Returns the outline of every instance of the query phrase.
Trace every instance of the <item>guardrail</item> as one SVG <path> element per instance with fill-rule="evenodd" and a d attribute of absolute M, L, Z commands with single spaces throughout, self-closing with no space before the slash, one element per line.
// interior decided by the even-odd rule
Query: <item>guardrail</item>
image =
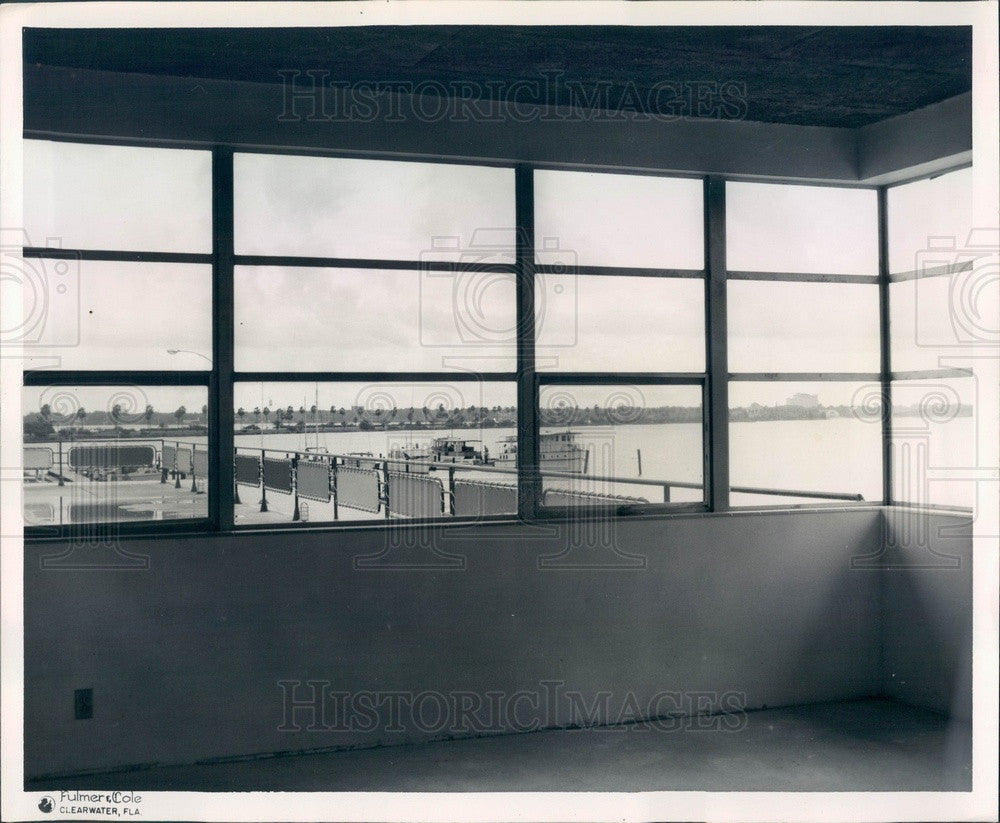
<path fill-rule="evenodd" d="M 333 504 L 333 519 L 339 519 L 341 507 L 383 515 L 387 519 L 396 516 L 415 516 L 517 514 L 517 469 L 491 465 L 418 460 L 352 453 L 342 454 L 237 446 L 234 454 L 235 500 L 239 504 L 239 485 L 260 488 L 260 512 L 268 512 L 267 491 L 293 497 L 293 522 L 304 519 L 300 498 Z M 543 479 L 559 479 L 655 488 L 661 490 L 663 503 L 671 503 L 671 489 L 704 489 L 700 482 L 632 478 L 541 469 Z M 573 489 L 544 489 L 542 505 L 614 505 L 650 503 L 645 498 Z M 732 492 L 826 500 L 864 501 L 860 494 L 738 486 Z M 474 480 L 465 475 L 470 472 L 492 475 L 491 480 Z M 508 477 L 515 482 L 503 483 Z M 441 474 L 431 477 L 431 471 Z"/>
<path fill-rule="evenodd" d="M 190 474 L 195 482 L 199 478 L 207 481 L 209 460 L 206 444 L 160 438 L 104 438 L 98 439 L 42 442 L 23 446 L 23 467 L 25 474 L 32 471 L 38 479 L 43 471 L 55 477 L 60 487 L 73 480 L 70 473 L 96 481 L 118 480 L 135 475 L 140 470 L 160 471 L 161 483 L 166 483 L 168 476 L 176 480 L 176 487 L 180 488 L 179 481 Z"/>
<path fill-rule="evenodd" d="M 339 519 L 341 507 L 386 517 L 426 517 L 517 513 L 517 468 L 380 456 L 237 446 L 234 451 L 234 501 L 240 503 L 239 486 L 257 487 L 261 491 L 260 512 L 268 511 L 267 492 L 293 497 L 292 521 L 306 520 L 301 500 L 332 504 L 333 520 Z M 60 486 L 72 481 L 66 469 L 91 480 L 116 480 L 135 475 L 137 469 L 159 470 L 161 485 L 172 479 L 176 490 L 190 474 L 192 494 L 204 494 L 210 462 L 207 444 L 164 438 L 130 438 L 43 442 L 24 446 L 24 470 L 40 480 L 42 471 L 57 478 Z M 541 469 L 542 479 L 658 489 L 664 503 L 671 503 L 673 489 L 703 490 L 702 482 L 623 477 Z M 554 487 L 543 490 L 543 506 L 649 504 L 646 498 L 579 489 Z M 806 499 L 860 502 L 865 499 L 859 494 L 733 485 L 731 492 Z"/>

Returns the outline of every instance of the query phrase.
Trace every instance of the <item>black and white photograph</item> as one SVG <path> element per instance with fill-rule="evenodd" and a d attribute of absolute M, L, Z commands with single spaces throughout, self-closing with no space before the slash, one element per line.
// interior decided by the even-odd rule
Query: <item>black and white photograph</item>
<path fill-rule="evenodd" d="M 1000 86 L 997 2 L 603 2 L 363 2 L 18 2 L 0 5 L 0 291 L 3 820 L 406 821 L 996 821 L 1000 507 Z"/>

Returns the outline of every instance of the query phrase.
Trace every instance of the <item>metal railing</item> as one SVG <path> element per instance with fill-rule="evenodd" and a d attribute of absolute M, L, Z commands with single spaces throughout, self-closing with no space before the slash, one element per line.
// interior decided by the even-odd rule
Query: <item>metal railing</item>
<path fill-rule="evenodd" d="M 406 516 L 406 512 L 393 507 L 393 476 L 426 477 L 434 471 L 442 487 L 442 515 L 456 516 L 456 482 L 473 482 L 462 474 L 472 472 L 494 476 L 497 480 L 512 479 L 511 488 L 515 488 L 520 470 L 485 464 L 448 462 L 356 453 L 325 453 L 312 451 L 236 446 L 234 455 L 237 460 L 251 452 L 258 456 L 259 481 L 254 484 L 237 479 L 237 485 L 255 486 L 261 489 L 260 512 L 268 512 L 267 491 L 291 495 L 294 501 L 293 522 L 302 519 L 298 470 L 301 464 L 327 463 L 328 469 L 330 501 L 333 506 L 333 519 L 339 519 L 341 507 L 359 508 L 381 514 L 387 519 L 396 516 Z M 630 478 L 608 475 L 541 469 L 539 473 L 543 479 L 583 481 L 588 483 L 658 488 L 662 493 L 662 504 L 672 503 L 672 489 L 704 490 L 704 485 L 698 482 L 642 478 Z M 377 507 L 353 506 L 340 498 L 338 483 L 339 476 L 344 469 L 352 471 L 369 471 L 378 477 Z M 865 500 L 861 494 L 744 486 L 733 486 L 732 492 L 796 498 L 859 502 Z M 560 493 L 580 495 L 581 499 L 610 504 L 646 504 L 650 502 L 642 498 L 559 488 Z M 288 483 L 279 488 L 264 482 L 265 461 L 273 460 L 276 454 L 282 455 L 288 472 Z M 515 505 L 509 514 L 517 514 Z M 405 471 L 393 471 L 394 466 Z M 236 501 L 241 503 L 237 490 Z"/>
<path fill-rule="evenodd" d="M 95 481 L 122 479 L 134 475 L 128 469 L 149 469 L 151 474 L 160 473 L 160 483 L 166 483 L 168 476 L 177 481 L 177 489 L 180 481 L 190 475 L 195 478 L 207 479 L 207 444 L 166 438 L 140 437 L 130 438 L 93 438 L 35 442 L 23 446 L 25 472 L 34 471 L 39 478 L 42 471 L 54 477 L 60 486 L 74 481 L 73 474 Z M 186 465 L 180 465 L 177 461 L 178 454 L 187 452 L 191 455 Z M 134 450 L 149 448 L 149 457 L 139 457 Z M 39 452 L 49 451 L 51 458 L 47 461 L 41 459 Z M 129 450 L 133 450 L 133 459 L 124 459 Z"/>
<path fill-rule="evenodd" d="M 260 488 L 260 512 L 268 512 L 268 492 L 289 495 L 293 502 L 292 521 L 309 519 L 300 498 L 332 504 L 332 519 L 340 519 L 342 509 L 368 511 L 383 517 L 456 516 L 476 513 L 456 504 L 456 490 L 480 492 L 484 499 L 492 494 L 494 514 L 516 514 L 517 469 L 481 463 L 426 460 L 359 453 L 331 453 L 294 449 L 234 447 L 234 501 L 241 505 L 239 486 Z M 141 468 L 178 490 L 190 474 L 192 494 L 203 494 L 208 480 L 209 454 L 206 444 L 164 437 L 158 438 L 114 438 L 44 441 L 24 445 L 25 472 L 34 471 L 37 479 L 44 470 L 62 486 L 76 475 L 91 480 L 115 481 L 135 476 L 128 469 Z M 672 504 L 674 490 L 686 489 L 703 492 L 703 482 L 641 478 L 541 469 L 538 474 L 545 480 L 627 487 L 659 489 L 663 504 Z M 568 488 L 543 489 L 543 506 L 546 494 L 592 506 L 634 506 L 652 503 L 645 498 Z M 732 493 L 817 500 L 864 502 L 862 494 L 733 485 Z M 149 446 L 150 460 L 115 463 L 127 450 Z M 470 473 L 487 476 L 488 480 L 470 479 Z"/>

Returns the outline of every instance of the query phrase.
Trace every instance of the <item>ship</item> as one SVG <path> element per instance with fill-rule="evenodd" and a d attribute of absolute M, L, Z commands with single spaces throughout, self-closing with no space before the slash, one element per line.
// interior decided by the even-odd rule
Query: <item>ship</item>
<path fill-rule="evenodd" d="M 408 444 L 392 448 L 389 453 L 389 458 L 395 460 L 406 460 L 405 465 L 396 463 L 390 466 L 392 471 L 408 473 L 428 473 L 431 469 L 430 463 L 434 459 L 431 450 L 418 444 Z"/>
<path fill-rule="evenodd" d="M 541 470 L 582 473 L 587 471 L 589 452 L 575 441 L 576 433 L 568 430 L 564 432 L 540 433 L 539 438 L 539 466 Z M 515 434 L 501 439 L 499 453 L 491 464 L 503 468 L 516 468 L 517 464 L 518 439 Z"/>
<path fill-rule="evenodd" d="M 451 463 L 471 465 L 490 465 L 488 450 L 482 446 L 482 441 L 472 439 L 446 437 L 435 439 L 430 450 L 430 458 L 433 462 L 442 463 Z"/>

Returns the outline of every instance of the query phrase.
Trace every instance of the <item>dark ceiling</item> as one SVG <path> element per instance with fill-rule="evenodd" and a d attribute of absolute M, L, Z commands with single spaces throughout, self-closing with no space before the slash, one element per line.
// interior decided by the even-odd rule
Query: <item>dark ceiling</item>
<path fill-rule="evenodd" d="M 326 71 L 334 82 L 425 82 L 425 93 L 444 93 L 444 84 L 467 83 L 461 95 L 480 99 L 514 95 L 521 101 L 579 105 L 600 88 L 598 108 L 654 108 L 665 114 L 678 111 L 673 91 L 689 92 L 700 84 L 727 84 L 730 95 L 745 87 L 745 105 L 728 115 L 756 121 L 804 125 L 856 127 L 919 108 L 971 89 L 971 28 L 965 27 L 630 27 L 393 26 L 389 27 L 255 29 L 27 29 L 24 38 L 24 63 L 125 72 L 270 83 L 281 82 L 280 71 Z M 557 74 L 560 86 L 543 91 L 543 78 Z M 669 93 L 648 95 L 658 84 Z"/>

